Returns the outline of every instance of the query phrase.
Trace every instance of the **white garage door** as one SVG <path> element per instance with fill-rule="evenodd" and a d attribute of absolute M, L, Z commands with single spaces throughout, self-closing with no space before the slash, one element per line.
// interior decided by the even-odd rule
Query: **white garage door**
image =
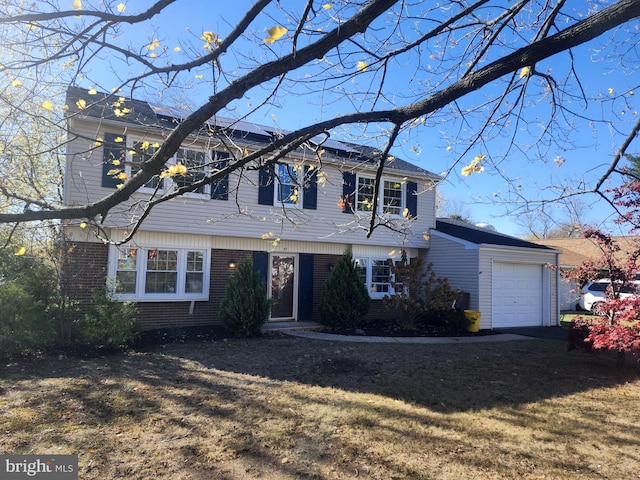
<path fill-rule="evenodd" d="M 501 263 L 497 262 L 493 264 L 492 288 L 492 308 L 493 312 L 492 328 L 535 326 L 541 326 L 543 322 L 543 288 L 542 265 L 513 263 Z"/>

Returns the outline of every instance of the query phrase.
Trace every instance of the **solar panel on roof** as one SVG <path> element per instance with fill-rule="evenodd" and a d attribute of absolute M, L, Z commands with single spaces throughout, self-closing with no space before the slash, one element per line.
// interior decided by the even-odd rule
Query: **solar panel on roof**
<path fill-rule="evenodd" d="M 250 123 L 245 121 L 240 121 L 218 116 L 216 116 L 211 118 L 213 125 L 225 128 L 231 127 L 232 129 L 248 133 L 258 134 L 263 136 L 270 137 L 270 133 L 266 130 L 255 124 Z"/>
<path fill-rule="evenodd" d="M 323 135 L 318 135 L 310 140 L 317 145 L 320 144 L 324 147 L 333 149 L 343 151 L 350 153 L 360 153 L 359 151 L 343 143 L 338 141 L 331 138 L 325 139 L 326 137 Z"/>
<path fill-rule="evenodd" d="M 149 105 L 153 110 L 157 114 L 165 116 L 169 116 L 174 117 L 179 119 L 183 119 L 189 116 L 193 111 L 185 107 L 172 107 L 164 105 L 160 105 L 149 103 Z"/>

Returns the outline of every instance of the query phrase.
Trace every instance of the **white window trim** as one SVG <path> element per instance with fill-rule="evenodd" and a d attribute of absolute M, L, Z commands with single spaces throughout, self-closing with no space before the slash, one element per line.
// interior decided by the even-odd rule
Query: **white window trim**
<path fill-rule="evenodd" d="M 134 144 L 141 143 L 147 141 L 152 145 L 157 142 L 154 142 L 142 137 L 134 137 L 127 137 L 125 169 L 124 170 L 127 176 L 127 178 L 131 178 L 132 174 L 133 164 L 133 155 L 132 153 Z M 159 192 L 165 193 L 167 190 L 165 179 L 159 177 L 159 187 L 157 190 Z M 146 193 L 151 193 L 157 191 L 153 188 L 142 185 L 138 191 Z"/>
<path fill-rule="evenodd" d="M 148 302 L 195 301 L 204 301 L 209 300 L 210 270 L 210 253 L 208 249 L 187 247 L 163 247 L 136 246 L 138 251 L 136 257 L 136 294 L 120 294 L 115 292 L 115 283 L 118 261 L 118 247 L 111 245 L 109 252 L 109 263 L 108 268 L 109 278 L 113 280 L 113 290 L 114 298 L 123 301 Z M 161 250 L 172 250 L 178 252 L 177 281 L 179 288 L 175 294 L 163 293 L 144 293 L 147 262 L 147 252 L 156 249 Z M 203 291 L 198 293 L 184 293 L 186 276 L 187 252 L 198 252 L 203 254 Z"/>
<path fill-rule="evenodd" d="M 172 158 L 170 162 L 173 164 L 178 164 L 178 153 L 180 149 L 187 150 L 204 153 L 204 158 L 205 172 L 212 165 L 211 153 L 211 149 L 200 148 L 195 146 L 189 147 L 181 146 L 176 153 Z M 211 184 L 204 185 L 204 190 L 202 193 L 196 192 L 186 192 L 183 196 L 187 198 L 194 198 L 198 199 L 209 200 L 210 198 Z M 176 189 L 177 187 L 175 183 L 171 180 L 171 188 Z M 205 167 L 208 165 L 209 167 Z"/>
<path fill-rule="evenodd" d="M 142 137 L 133 135 L 127 137 L 125 171 L 128 178 L 132 177 L 132 169 L 133 165 L 132 154 L 133 147 L 136 143 L 140 143 L 147 141 L 152 145 L 159 142 Z M 213 165 L 212 155 L 212 151 L 217 150 L 213 148 L 194 146 L 185 147 L 181 145 L 181 149 L 204 152 L 205 156 L 205 165 Z M 163 194 L 169 193 L 176 189 L 176 185 L 171 178 L 159 178 L 160 185 L 157 191 Z M 204 185 L 204 193 L 189 192 L 182 195 L 186 198 L 193 198 L 205 200 L 209 200 L 211 196 L 211 184 Z M 167 166 L 176 165 L 177 161 L 178 151 L 176 154 L 167 161 Z M 145 193 L 153 193 L 155 189 L 143 185 L 138 191 Z"/>
<path fill-rule="evenodd" d="M 274 194 L 273 205 L 281 205 L 287 208 L 302 209 L 303 207 L 303 198 L 304 190 L 303 186 L 304 176 L 304 168 L 302 165 L 286 163 L 278 163 L 276 166 L 276 175 L 274 179 Z M 281 167 L 290 168 L 294 168 L 295 180 L 295 187 L 297 190 L 297 201 L 294 203 L 290 203 L 283 201 L 278 198 L 279 196 L 280 187 L 284 184 L 280 175 L 279 168 Z"/>
<path fill-rule="evenodd" d="M 390 217 L 401 218 L 406 207 L 406 180 L 397 179 L 392 177 L 385 176 L 380 179 L 381 187 L 378 192 L 377 213 L 379 215 L 384 215 Z M 392 182 L 400 184 L 401 188 L 400 205 L 398 214 L 390 214 L 384 212 L 384 206 L 383 202 L 384 198 L 384 181 Z M 375 180 L 375 176 L 369 175 L 357 174 L 356 179 L 355 211 L 360 214 L 370 215 L 371 211 L 363 210 L 358 209 L 358 196 L 361 178 L 371 179 Z"/>
<path fill-rule="evenodd" d="M 393 280 L 393 274 L 394 273 L 390 272 L 389 282 L 386 283 L 389 285 L 389 292 L 380 292 L 372 291 L 373 281 L 372 283 L 373 273 L 373 262 L 378 261 L 386 261 L 390 258 L 372 257 L 363 256 L 357 255 L 354 259 L 356 262 L 360 260 L 366 262 L 366 274 L 365 285 L 369 294 L 372 299 L 381 299 L 386 296 L 391 295 L 395 293 L 393 287 L 391 283 Z M 392 259 L 392 264 L 396 263 Z"/>

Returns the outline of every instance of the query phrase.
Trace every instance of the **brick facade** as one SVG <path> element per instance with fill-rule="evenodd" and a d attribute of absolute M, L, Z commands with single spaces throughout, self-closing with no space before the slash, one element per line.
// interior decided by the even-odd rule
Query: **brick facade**
<path fill-rule="evenodd" d="M 228 265 L 231 260 L 238 263 L 244 260 L 252 260 L 252 252 L 240 250 L 228 250 L 212 249 L 210 257 L 210 270 L 209 301 L 189 301 L 167 302 L 138 302 L 138 320 L 144 330 L 181 328 L 186 327 L 220 325 L 219 310 L 221 301 L 224 296 L 228 278 L 234 270 Z M 80 303 L 81 310 L 85 311 L 92 301 L 93 294 L 106 286 L 108 267 L 108 245 L 99 243 L 79 242 L 67 242 L 64 247 L 61 285 L 64 293 Z M 319 305 L 322 288 L 331 271 L 331 267 L 340 261 L 341 255 L 315 254 L 313 261 L 313 297 L 312 320 L 320 322 Z M 389 317 L 381 300 L 372 300 L 368 319 L 380 319 Z"/>
<path fill-rule="evenodd" d="M 108 260 L 108 245 L 100 243 L 78 242 L 67 242 L 62 243 L 60 287 L 63 295 L 79 302 L 81 311 L 85 311 L 92 301 L 94 294 L 104 289 L 106 284 Z"/>

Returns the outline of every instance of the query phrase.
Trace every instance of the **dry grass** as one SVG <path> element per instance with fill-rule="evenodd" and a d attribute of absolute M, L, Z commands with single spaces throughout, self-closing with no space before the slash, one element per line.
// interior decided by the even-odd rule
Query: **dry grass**
<path fill-rule="evenodd" d="M 0 450 L 4 453 L 79 453 L 81 479 L 339 479 L 623 479 L 640 478 L 640 379 L 637 366 L 616 371 L 613 356 L 592 357 L 567 351 L 563 342 L 540 340 L 482 344 L 422 345 L 354 344 L 275 336 L 251 341 L 232 340 L 182 344 L 95 359 L 51 358 L 6 365 L 0 375 Z"/>

